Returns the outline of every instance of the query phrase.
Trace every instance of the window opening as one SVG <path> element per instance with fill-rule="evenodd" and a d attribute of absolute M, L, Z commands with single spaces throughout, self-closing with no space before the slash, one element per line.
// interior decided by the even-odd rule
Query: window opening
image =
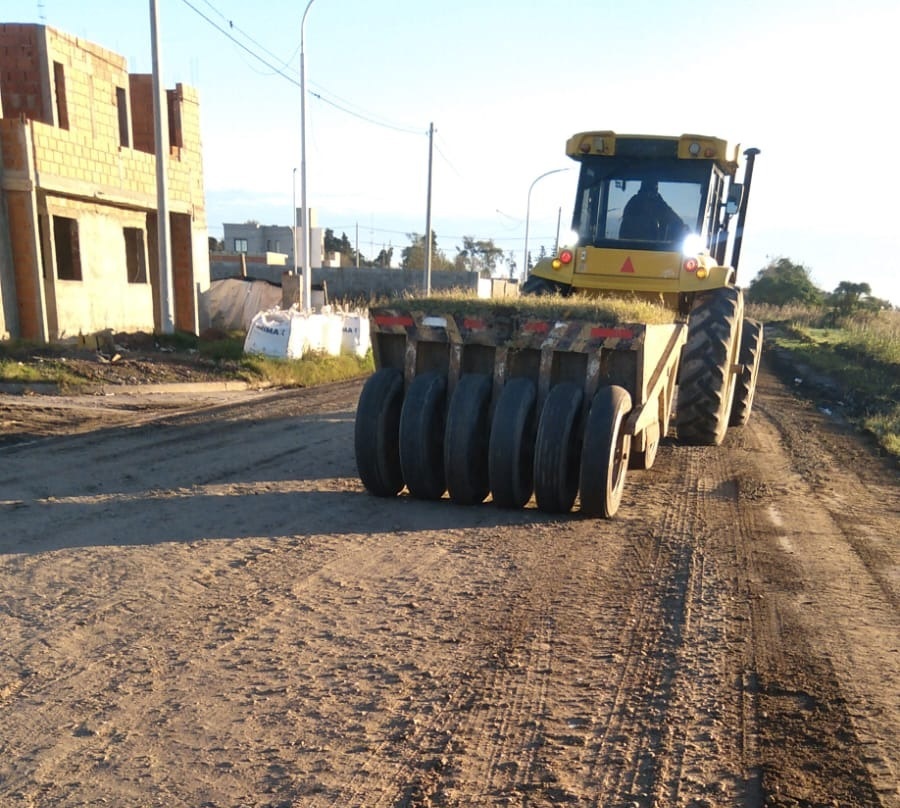
<path fill-rule="evenodd" d="M 184 144 L 181 109 L 181 96 L 175 91 L 167 91 L 167 115 L 169 139 L 170 147 L 174 147 L 183 148 Z"/>
<path fill-rule="evenodd" d="M 129 283 L 136 284 L 147 284 L 147 273 L 144 243 L 144 234 L 141 228 L 123 228 L 126 257 L 127 278 Z"/>
<path fill-rule="evenodd" d="M 67 217 L 53 216 L 53 225 L 54 243 L 56 255 L 57 278 L 61 280 L 82 281 L 82 276 L 78 230 L 78 224 L 76 220 Z"/>
<path fill-rule="evenodd" d="M 58 125 L 62 129 L 69 130 L 69 122 L 67 108 L 65 73 L 63 64 L 59 62 L 54 62 L 53 66 Z"/>
<path fill-rule="evenodd" d="M 119 136 L 120 146 L 126 147 L 130 146 L 127 101 L 125 88 L 116 87 L 116 100 L 118 116 Z"/>

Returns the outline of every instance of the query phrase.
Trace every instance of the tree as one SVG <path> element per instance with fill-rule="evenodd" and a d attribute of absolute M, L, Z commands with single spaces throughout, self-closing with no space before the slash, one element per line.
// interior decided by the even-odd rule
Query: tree
<path fill-rule="evenodd" d="M 843 280 L 828 297 L 828 302 L 833 310 L 834 319 L 849 317 L 859 312 L 874 312 L 893 309 L 890 301 L 872 297 L 870 284 L 863 282 L 857 283 Z"/>
<path fill-rule="evenodd" d="M 801 264 L 795 264 L 789 258 L 782 257 L 773 260 L 757 274 L 748 287 L 746 297 L 749 302 L 781 306 L 790 304 L 821 305 L 825 298 L 825 293 L 812 282 L 809 269 Z"/>
<path fill-rule="evenodd" d="M 352 246 L 346 233 L 342 233 L 340 238 L 335 237 L 333 229 L 326 228 L 324 232 L 323 241 L 324 249 L 326 253 L 336 253 L 341 256 L 340 261 L 342 267 L 351 266 L 356 266 L 356 251 Z M 360 266 L 367 265 L 360 254 Z"/>
<path fill-rule="evenodd" d="M 455 263 L 457 268 L 478 272 L 484 277 L 491 277 L 494 273 L 498 263 L 503 257 L 504 251 L 493 243 L 493 239 L 478 240 L 470 236 L 463 236 L 463 247 L 458 249 Z"/>
<path fill-rule="evenodd" d="M 387 268 L 391 267 L 393 256 L 393 246 L 381 249 L 381 250 L 372 263 L 373 267 Z"/>
<path fill-rule="evenodd" d="M 417 233 L 407 233 L 411 243 L 401 251 L 401 259 L 400 266 L 405 269 L 424 269 L 426 252 L 425 236 Z M 438 247 L 436 234 L 432 230 L 431 259 L 431 267 L 438 270 L 453 269 L 453 265 Z"/>
<path fill-rule="evenodd" d="M 871 287 L 867 282 L 856 283 L 848 281 L 842 281 L 829 296 L 828 300 L 838 317 L 848 317 L 861 307 L 861 298 L 871 296 Z"/>
<path fill-rule="evenodd" d="M 514 279 L 516 275 L 517 264 L 514 251 L 509 251 L 506 255 L 506 263 L 508 267 L 509 271 L 509 279 Z"/>
<path fill-rule="evenodd" d="M 218 240 L 214 237 L 209 236 L 208 239 L 208 250 L 211 252 L 219 252 L 224 251 L 224 240 Z"/>

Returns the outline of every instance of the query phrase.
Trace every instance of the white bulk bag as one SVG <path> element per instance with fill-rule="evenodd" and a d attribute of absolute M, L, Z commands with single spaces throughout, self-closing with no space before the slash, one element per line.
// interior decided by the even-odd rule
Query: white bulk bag
<path fill-rule="evenodd" d="M 253 318 L 244 343 L 244 352 L 262 354 L 278 358 L 302 359 L 306 339 L 306 320 L 294 309 L 284 310 L 276 308 L 257 313 Z"/>

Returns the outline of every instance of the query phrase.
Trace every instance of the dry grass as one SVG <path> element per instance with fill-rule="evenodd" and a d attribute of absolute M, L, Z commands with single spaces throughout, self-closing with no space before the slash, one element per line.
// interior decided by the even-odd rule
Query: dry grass
<path fill-rule="evenodd" d="M 842 320 L 836 320 L 834 312 L 828 308 L 797 306 L 778 307 L 754 305 L 748 307 L 748 314 L 767 323 L 781 325 L 781 335 L 773 329 L 768 339 L 789 352 L 799 361 L 837 382 L 844 391 L 849 416 L 875 436 L 882 447 L 891 454 L 900 458 L 900 334 L 900 311 L 861 312 Z"/>
<path fill-rule="evenodd" d="M 797 327 L 821 327 L 825 325 L 825 319 L 828 314 L 828 310 L 820 306 L 796 305 L 777 306 L 766 304 L 751 304 L 747 303 L 745 311 L 747 316 L 765 323 L 773 324 L 777 323 Z"/>
<path fill-rule="evenodd" d="M 848 343 L 883 362 L 900 365 L 900 311 L 884 311 L 876 313 L 851 317 L 842 324 L 848 336 Z"/>
<path fill-rule="evenodd" d="M 449 293 L 425 298 L 403 297 L 379 302 L 380 307 L 433 312 L 437 314 L 449 314 L 469 316 L 485 316 L 515 312 L 523 316 L 538 319 L 571 320 L 584 320 L 606 325 L 644 323 L 649 324 L 672 323 L 676 318 L 676 313 L 666 307 L 641 300 L 610 297 L 564 296 L 524 296 L 512 299 L 480 299 L 468 293 Z"/>

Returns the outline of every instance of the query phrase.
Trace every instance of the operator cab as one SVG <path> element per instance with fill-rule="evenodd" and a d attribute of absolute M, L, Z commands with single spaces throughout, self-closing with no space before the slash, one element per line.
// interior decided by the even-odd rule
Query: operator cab
<path fill-rule="evenodd" d="M 743 183 L 735 182 L 739 166 L 737 147 L 729 158 L 727 142 L 714 137 L 687 134 L 676 137 L 620 135 L 610 131 L 593 131 L 576 134 L 567 141 L 566 154 L 581 164 L 573 214 L 574 242 L 569 242 L 553 258 L 537 262 L 522 286 L 523 294 L 570 293 L 576 290 L 596 294 L 607 292 L 646 295 L 681 307 L 687 304 L 691 294 L 735 283 L 755 149 L 747 150 Z M 734 238 L 729 237 L 729 223 L 736 216 Z"/>

